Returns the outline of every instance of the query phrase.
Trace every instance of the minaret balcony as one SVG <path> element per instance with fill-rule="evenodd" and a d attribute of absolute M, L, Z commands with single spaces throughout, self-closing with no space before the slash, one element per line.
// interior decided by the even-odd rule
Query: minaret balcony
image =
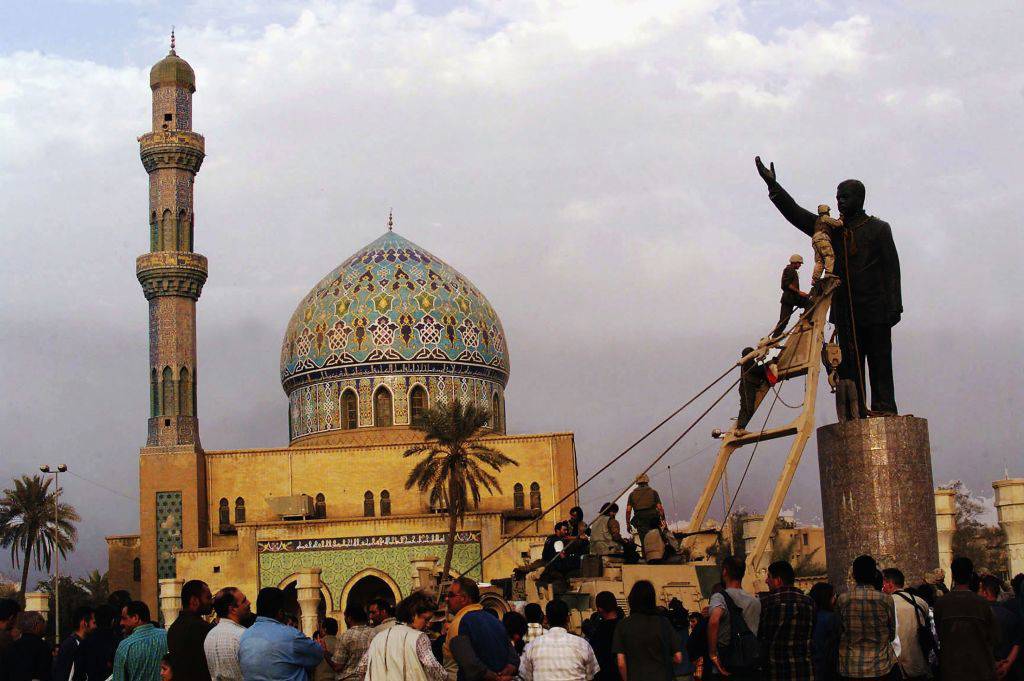
<path fill-rule="evenodd" d="M 143 254 L 137 258 L 137 277 L 142 287 L 147 300 L 161 296 L 187 297 L 197 301 L 208 274 L 206 257 L 197 253 L 166 251 Z"/>
<path fill-rule="evenodd" d="M 139 137 L 141 159 L 147 172 L 162 168 L 175 168 L 187 170 L 197 174 L 205 156 L 205 141 L 202 135 L 193 132 L 168 130 L 148 133 Z"/>

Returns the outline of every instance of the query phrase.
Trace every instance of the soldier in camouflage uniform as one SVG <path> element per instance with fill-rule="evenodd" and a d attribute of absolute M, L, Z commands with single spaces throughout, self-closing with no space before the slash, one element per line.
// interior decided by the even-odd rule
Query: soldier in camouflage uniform
<path fill-rule="evenodd" d="M 626 512 L 627 525 L 632 525 L 637 531 L 642 542 L 648 531 L 660 527 L 665 518 L 665 512 L 658 492 L 649 486 L 649 477 L 645 474 L 641 474 L 636 479 L 636 487 L 630 494 L 627 501 Z"/>
<path fill-rule="evenodd" d="M 828 205 L 822 204 L 817 208 L 818 216 L 814 225 L 814 232 L 812 238 L 812 243 L 815 259 L 815 265 L 812 276 L 812 284 L 817 285 L 821 279 L 833 276 L 835 260 L 834 252 L 831 240 L 832 230 L 843 227 L 843 221 L 830 217 L 830 209 Z"/>

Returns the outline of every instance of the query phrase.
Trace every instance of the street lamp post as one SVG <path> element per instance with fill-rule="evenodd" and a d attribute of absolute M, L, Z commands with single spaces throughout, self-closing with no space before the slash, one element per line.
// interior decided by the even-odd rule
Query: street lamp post
<path fill-rule="evenodd" d="M 59 474 L 67 472 L 68 468 L 66 464 L 58 464 L 55 470 L 48 465 L 39 466 L 42 473 L 52 473 L 54 476 L 55 490 L 54 513 L 54 585 L 53 589 L 54 595 L 54 621 L 55 641 L 59 646 L 60 642 L 60 619 L 59 582 L 60 575 L 59 564 Z"/>

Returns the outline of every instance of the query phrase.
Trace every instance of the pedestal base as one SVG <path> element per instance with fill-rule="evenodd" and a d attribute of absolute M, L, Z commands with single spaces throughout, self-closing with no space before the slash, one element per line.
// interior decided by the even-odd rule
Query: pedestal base
<path fill-rule="evenodd" d="M 821 427 L 817 432 L 819 464 L 827 563 L 830 581 L 841 591 L 850 583 L 852 560 L 863 553 L 873 556 L 881 567 L 897 567 L 904 573 L 908 586 L 920 583 L 924 574 L 939 565 L 929 438 L 926 419 L 909 416 L 894 416 L 854 420 Z"/>

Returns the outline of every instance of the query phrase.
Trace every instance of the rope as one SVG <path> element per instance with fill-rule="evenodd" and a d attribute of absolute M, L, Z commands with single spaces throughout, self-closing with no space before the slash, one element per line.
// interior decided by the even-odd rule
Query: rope
<path fill-rule="evenodd" d="M 776 383 L 776 385 L 772 386 L 772 389 L 775 394 L 777 400 L 781 402 L 785 406 L 791 409 L 799 409 L 803 407 L 803 401 L 798 405 L 791 405 L 786 402 L 781 396 L 780 392 Z"/>
<path fill-rule="evenodd" d="M 849 267 L 849 257 L 850 243 L 853 228 L 844 229 L 844 247 L 845 283 L 847 290 L 847 296 L 849 312 L 849 322 L 855 357 L 853 359 L 856 365 L 859 383 L 859 399 L 861 409 L 867 411 L 866 400 L 867 396 L 862 364 L 857 337 L 852 298 L 851 275 Z M 869 218 L 865 217 L 858 227 L 864 223 Z"/>
<path fill-rule="evenodd" d="M 640 438 L 614 457 L 608 462 L 549 507 L 543 510 L 540 515 L 535 518 L 533 522 L 527 523 L 468 568 L 462 572 L 467 573 L 484 563 L 488 559 L 511 542 L 524 534 L 529 527 L 568 500 L 581 489 L 617 462 L 704 394 L 723 379 L 735 368 L 735 363 L 702 389 L 689 400 L 652 428 Z M 718 398 L 712 406 L 720 401 L 728 391 L 737 385 L 738 378 L 723 395 Z M 668 451 L 667 448 L 653 463 L 657 463 Z M 695 421 L 684 433 L 688 433 L 696 423 Z M 679 436 L 669 449 L 683 437 Z M 697 419 L 702 419 L 706 412 Z"/>

